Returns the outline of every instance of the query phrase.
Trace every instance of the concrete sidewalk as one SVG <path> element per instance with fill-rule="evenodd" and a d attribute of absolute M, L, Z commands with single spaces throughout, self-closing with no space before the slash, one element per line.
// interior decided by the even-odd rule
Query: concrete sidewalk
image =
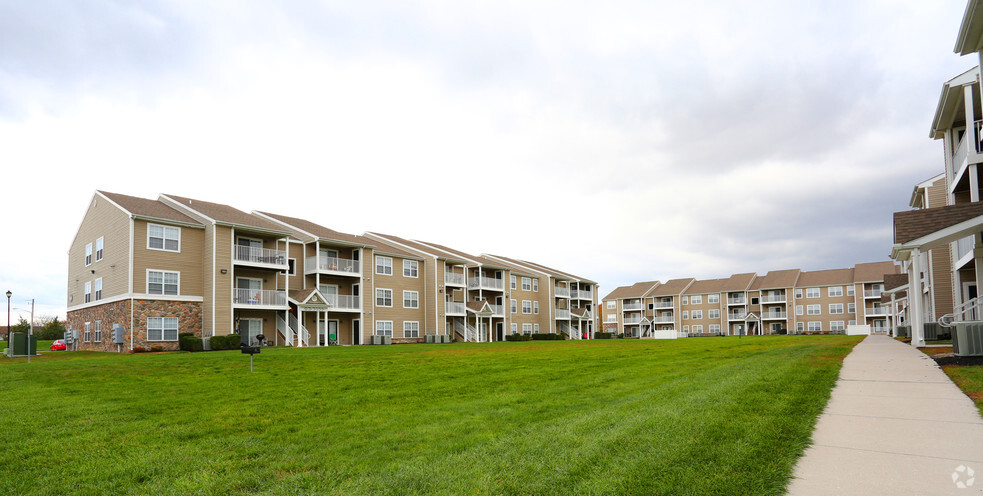
<path fill-rule="evenodd" d="M 788 494 L 797 496 L 814 495 L 983 495 L 983 420 L 972 401 L 956 387 L 935 362 L 916 349 L 886 336 L 869 336 L 847 356 L 829 403 L 820 418 L 812 437 L 813 444 L 799 461 Z M 960 489 L 956 482 L 973 483 Z M 975 471 L 975 480 L 970 481 L 969 470 Z"/>

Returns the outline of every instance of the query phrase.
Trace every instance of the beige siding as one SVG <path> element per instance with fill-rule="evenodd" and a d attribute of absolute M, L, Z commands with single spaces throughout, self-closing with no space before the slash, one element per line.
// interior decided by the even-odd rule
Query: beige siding
<path fill-rule="evenodd" d="M 216 262 L 213 274 L 215 278 L 215 335 L 222 335 L 229 334 L 232 330 L 233 325 L 232 318 L 233 281 L 234 273 L 232 261 L 232 229 L 224 226 L 215 226 L 215 252 Z M 220 273 L 224 268 L 228 272 L 225 274 Z"/>
<path fill-rule="evenodd" d="M 89 205 L 69 252 L 67 306 L 71 307 L 84 304 L 84 286 L 86 282 L 92 282 L 94 303 L 95 280 L 101 277 L 103 281 L 102 300 L 124 294 L 128 292 L 130 266 L 129 259 L 129 216 L 103 197 L 95 195 Z M 100 237 L 104 238 L 103 260 L 96 261 L 96 240 Z M 85 246 L 91 243 L 93 252 L 92 261 L 90 266 L 85 265 Z"/>
<path fill-rule="evenodd" d="M 204 296 L 203 268 L 205 237 L 204 230 L 180 225 L 180 253 L 149 249 L 147 234 L 149 224 L 154 223 L 139 219 L 134 221 L 134 255 L 133 292 L 139 294 L 147 293 L 147 269 L 175 271 L 180 272 L 180 296 Z"/>
<path fill-rule="evenodd" d="M 410 321 L 420 322 L 420 337 L 423 338 L 426 320 L 424 300 L 425 296 L 424 286 L 425 278 L 421 275 L 415 278 L 403 276 L 403 258 L 390 256 L 393 260 L 393 275 L 373 274 L 375 290 L 367 296 L 371 298 L 370 302 L 374 307 L 374 320 L 379 321 L 393 321 L 393 338 L 403 338 L 403 322 Z M 379 289 L 387 289 L 392 290 L 392 307 L 382 307 L 375 304 L 375 292 Z M 404 291 L 417 291 L 419 300 L 419 308 L 407 308 L 403 307 L 404 299 Z M 373 324 L 370 335 L 375 332 L 375 324 Z M 424 263 L 420 262 L 420 270 L 423 270 Z M 373 258 L 372 270 L 375 270 Z"/>

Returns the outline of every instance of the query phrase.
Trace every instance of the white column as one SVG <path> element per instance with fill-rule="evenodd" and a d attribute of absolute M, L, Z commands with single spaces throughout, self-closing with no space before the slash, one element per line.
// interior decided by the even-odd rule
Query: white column
<path fill-rule="evenodd" d="M 911 263 L 909 267 L 909 303 L 911 310 L 911 344 L 915 346 L 924 346 L 924 337 L 922 301 L 921 260 L 921 253 L 919 249 L 914 249 L 911 253 Z M 865 308 L 865 316 L 866 314 L 866 305 Z"/>

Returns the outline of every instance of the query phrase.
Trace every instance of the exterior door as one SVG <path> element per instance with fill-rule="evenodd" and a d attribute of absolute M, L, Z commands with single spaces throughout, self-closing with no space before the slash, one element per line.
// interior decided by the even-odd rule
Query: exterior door
<path fill-rule="evenodd" d="M 262 319 L 240 319 L 240 334 L 245 334 L 248 338 L 248 342 L 250 346 L 257 346 L 258 344 L 256 337 L 262 334 Z"/>
<path fill-rule="evenodd" d="M 361 344 L 361 339 L 360 320 L 356 319 L 352 321 L 352 344 L 357 345 Z"/>
<path fill-rule="evenodd" d="M 497 341 L 504 341 L 504 323 L 500 322 L 498 322 L 497 324 L 496 322 L 496 327 Z"/>

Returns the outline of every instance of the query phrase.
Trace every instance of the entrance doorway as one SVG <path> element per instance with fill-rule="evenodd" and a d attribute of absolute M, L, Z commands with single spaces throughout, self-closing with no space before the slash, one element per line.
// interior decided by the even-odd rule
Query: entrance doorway
<path fill-rule="evenodd" d="M 496 324 L 496 333 L 497 341 L 504 341 L 504 323 L 500 322 L 499 322 L 497 323 Z"/>

